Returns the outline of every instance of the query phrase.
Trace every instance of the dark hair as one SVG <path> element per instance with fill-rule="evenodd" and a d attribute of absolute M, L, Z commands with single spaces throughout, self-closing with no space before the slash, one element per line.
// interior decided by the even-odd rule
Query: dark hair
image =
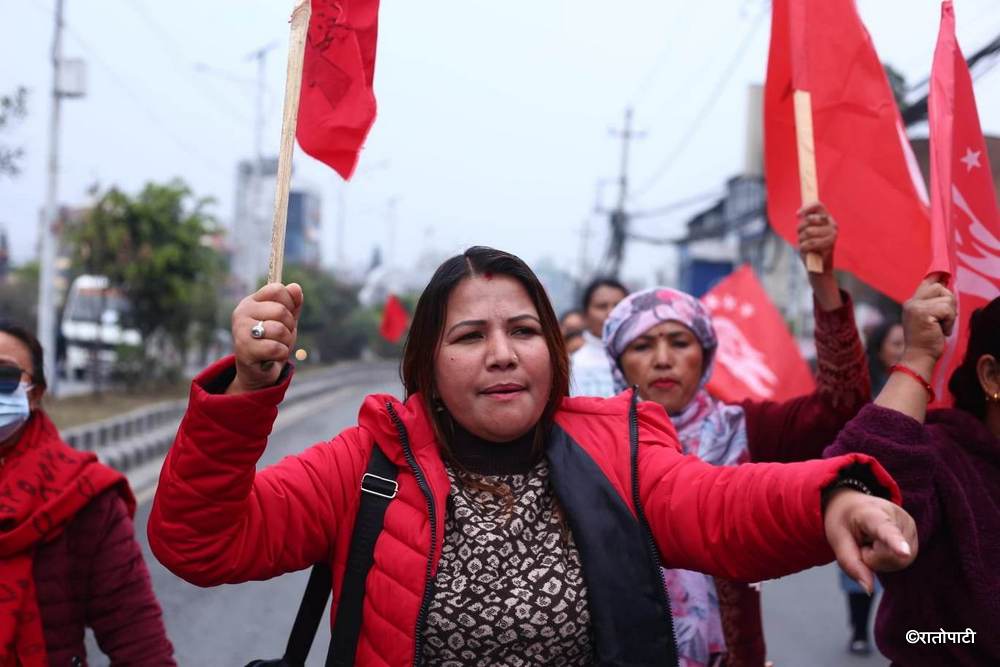
<path fill-rule="evenodd" d="M 20 340 L 29 350 L 33 367 L 31 373 L 34 384 L 43 388 L 47 386 L 44 370 L 44 359 L 43 348 L 34 334 L 26 328 L 22 326 L 7 320 L 0 320 L 0 331 Z"/>
<path fill-rule="evenodd" d="M 877 378 L 884 378 L 888 370 L 885 366 L 880 357 L 882 347 L 891 330 L 897 326 L 901 326 L 900 322 L 893 320 L 886 320 L 878 325 L 870 331 L 866 337 L 866 354 L 868 362 L 869 373 L 873 381 Z"/>
<path fill-rule="evenodd" d="M 549 396 L 535 435 L 536 453 L 540 453 L 545 436 L 560 402 L 569 392 L 568 358 L 556 316 L 544 288 L 532 270 L 519 258 L 509 253 L 483 246 L 475 246 L 449 259 L 439 266 L 418 300 L 404 349 L 401 365 L 401 378 L 407 398 L 419 392 L 432 422 L 446 458 L 453 461 L 450 450 L 450 444 L 446 436 L 451 426 L 447 412 L 435 410 L 434 403 L 438 394 L 435 381 L 433 360 L 443 334 L 449 297 L 455 288 L 466 278 L 488 274 L 508 276 L 518 281 L 525 289 L 538 313 L 551 362 L 551 387 Z"/>
<path fill-rule="evenodd" d="M 566 319 L 573 315 L 583 317 L 584 314 L 578 309 L 574 308 L 564 311 L 558 320 L 561 325 L 565 323 Z"/>
<path fill-rule="evenodd" d="M 986 407 L 986 396 L 977 374 L 977 363 L 982 356 L 991 355 L 1000 362 L 1000 296 L 985 306 L 973 312 L 970 318 L 968 343 L 962 363 L 954 371 L 949 381 L 948 388 L 955 400 L 955 407 L 966 411 L 981 419 L 985 419 Z"/>
<path fill-rule="evenodd" d="M 629 293 L 623 284 L 616 279 L 608 276 L 601 276 L 594 279 L 587 285 L 583 291 L 581 300 L 582 310 L 585 314 L 588 309 L 590 302 L 595 291 L 601 287 L 609 287 L 617 289 L 621 291 L 627 296 Z"/>

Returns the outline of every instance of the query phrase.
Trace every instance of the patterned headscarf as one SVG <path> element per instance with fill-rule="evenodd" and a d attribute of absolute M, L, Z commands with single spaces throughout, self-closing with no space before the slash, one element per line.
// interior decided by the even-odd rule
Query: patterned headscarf
<path fill-rule="evenodd" d="M 618 392 L 629 386 L 618 361 L 634 340 L 662 322 L 675 321 L 687 327 L 695 336 L 702 348 L 703 366 L 697 392 L 688 405 L 670 416 L 676 428 L 683 452 L 715 465 L 735 465 L 748 460 L 745 414 L 741 406 L 724 404 L 711 397 L 704 387 L 711 377 L 718 341 L 710 316 L 699 300 L 679 290 L 660 287 L 634 293 L 622 301 L 612 310 L 604 324 L 603 339 Z M 666 589 L 674 603 L 672 610 L 679 655 L 689 664 L 706 664 L 710 652 L 724 650 L 718 598 L 713 578 L 705 574 L 683 570 L 664 570 Z"/>
<path fill-rule="evenodd" d="M 631 294 L 618 304 L 610 313 L 604 324 L 603 337 L 617 391 L 623 391 L 628 385 L 619 362 L 626 349 L 635 339 L 662 322 L 675 321 L 688 328 L 701 345 L 703 356 L 703 368 L 697 392 L 689 404 L 678 413 L 670 415 L 675 426 L 684 452 L 697 455 L 704 461 L 717 465 L 729 465 L 745 461 L 747 447 L 744 411 L 742 407 L 726 405 L 713 399 L 705 389 L 713 368 L 718 342 L 710 315 L 699 300 L 686 293 L 671 288 L 657 287 Z"/>
<path fill-rule="evenodd" d="M 718 342 L 710 316 L 699 300 L 683 292 L 671 288 L 659 287 L 634 293 L 623 300 L 613 309 L 604 323 L 603 338 L 609 356 L 617 392 L 624 390 L 628 385 L 618 361 L 628 346 L 637 338 L 656 325 L 668 321 L 676 321 L 690 329 L 701 345 L 704 357 L 703 370 L 699 388 L 703 388 L 710 377 Z"/>

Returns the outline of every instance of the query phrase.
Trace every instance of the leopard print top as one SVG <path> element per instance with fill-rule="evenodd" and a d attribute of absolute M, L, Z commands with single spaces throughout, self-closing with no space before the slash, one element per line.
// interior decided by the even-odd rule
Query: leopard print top
<path fill-rule="evenodd" d="M 444 542 L 427 619 L 423 657 L 426 664 L 454 667 L 470 665 L 508 665 L 512 666 L 545 665 L 572 666 L 593 664 L 594 654 L 586 589 L 579 554 L 569 530 L 564 528 L 549 479 L 548 463 L 542 458 L 525 473 L 479 476 L 489 482 L 507 484 L 513 497 L 506 500 L 488 491 L 476 490 L 463 483 L 449 466 L 451 486 L 448 500 Z"/>

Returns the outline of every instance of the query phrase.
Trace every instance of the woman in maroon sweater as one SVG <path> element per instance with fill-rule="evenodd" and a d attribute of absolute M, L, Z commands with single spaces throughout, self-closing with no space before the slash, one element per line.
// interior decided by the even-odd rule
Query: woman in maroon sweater
<path fill-rule="evenodd" d="M 709 315 L 696 298 L 673 289 L 655 288 L 630 295 L 613 310 L 605 324 L 604 339 L 618 390 L 637 384 L 641 398 L 659 403 L 666 409 L 677 428 L 684 451 L 716 465 L 734 465 L 745 462 L 791 462 L 820 457 L 842 427 L 871 398 L 865 356 L 855 325 L 850 299 L 839 288 L 832 269 L 837 226 L 821 203 L 802 209 L 799 240 L 801 254 L 816 253 L 823 258 L 824 272 L 808 274 L 814 292 L 815 332 L 818 368 L 816 392 L 784 402 L 746 400 L 732 406 L 713 399 L 704 388 L 710 377 L 719 344 Z M 718 664 L 724 653 L 726 666 L 764 666 L 765 653 L 759 593 L 747 584 L 716 579 L 695 571 L 667 570 L 665 579 L 671 595 L 683 667 L 699 667 Z"/>
<path fill-rule="evenodd" d="M 98 463 L 94 454 L 75 451 L 63 443 L 56 428 L 39 405 L 46 386 L 42 363 L 42 349 L 35 337 L 19 326 L 0 322 L 0 665 L 30 667 L 86 665 L 84 629 L 91 626 L 99 645 L 113 665 L 164 666 L 175 665 L 146 567 L 133 532 L 134 499 L 122 474 Z"/>
<path fill-rule="evenodd" d="M 880 651 L 900 667 L 1000 665 L 1000 514 L 1000 296 L 971 315 L 967 349 L 962 363 L 948 382 L 955 408 L 926 411 L 932 398 L 929 380 L 946 341 L 938 320 L 947 324 L 955 319 L 954 297 L 939 284 L 925 281 L 904 308 L 905 353 L 875 401 L 852 420 L 825 454 L 831 457 L 853 452 L 875 455 L 900 484 L 905 506 L 916 522 L 922 551 L 907 571 L 879 577 L 885 588 L 874 629 Z"/>

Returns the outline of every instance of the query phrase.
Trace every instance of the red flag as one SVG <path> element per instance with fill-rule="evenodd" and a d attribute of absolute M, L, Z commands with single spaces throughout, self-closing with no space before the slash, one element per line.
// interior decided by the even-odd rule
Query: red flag
<path fill-rule="evenodd" d="M 745 265 L 719 283 L 701 299 L 711 314 L 719 341 L 712 378 L 706 387 L 712 395 L 726 402 L 734 402 L 750 398 L 754 399 L 782 401 L 812 392 L 815 388 L 814 379 L 780 313 L 771 301 L 750 266 Z"/>
<path fill-rule="evenodd" d="M 382 319 L 379 330 L 380 335 L 385 339 L 391 343 L 397 343 L 409 325 L 409 316 L 406 310 L 398 298 L 394 295 L 390 294 L 387 299 L 384 307 Z"/>
<path fill-rule="evenodd" d="M 924 184 L 906 137 L 887 78 L 868 34 L 857 13 L 853 0 L 773 0 L 772 28 L 765 96 L 765 165 L 769 219 L 776 232 L 792 244 L 797 244 L 797 211 L 801 205 L 793 96 L 794 89 L 810 92 L 819 196 L 840 224 L 835 264 L 900 302 L 910 297 L 924 274 L 929 256 L 929 221 Z"/>
<path fill-rule="evenodd" d="M 947 273 L 958 300 L 958 319 L 932 380 L 940 404 L 946 405 L 951 403 L 946 387 L 952 373 L 961 362 L 968 339 L 968 322 L 973 311 L 1000 295 L 1000 217 L 989 159 L 980 125 L 971 77 L 955 36 L 955 21 L 952 3 L 948 0 L 942 4 L 941 24 L 932 68 L 929 107 L 932 202 L 932 257 L 927 273 Z"/>
<path fill-rule="evenodd" d="M 312 0 L 312 10 L 304 56 L 303 75 L 296 135 L 303 151 L 333 168 L 345 179 L 349 179 L 357 163 L 359 152 L 375 119 L 376 107 L 373 85 L 378 19 L 378 0 Z"/>

